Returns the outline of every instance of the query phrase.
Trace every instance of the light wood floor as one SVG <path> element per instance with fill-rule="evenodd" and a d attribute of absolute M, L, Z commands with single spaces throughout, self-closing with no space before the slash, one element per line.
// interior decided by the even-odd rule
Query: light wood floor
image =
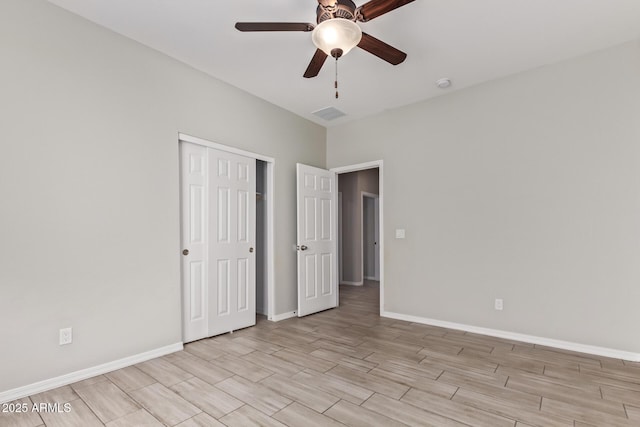
<path fill-rule="evenodd" d="M 21 400 L 25 403 L 70 403 L 72 411 L 66 414 L 38 413 L 0 415 L 0 425 L 5 426 L 175 426 L 326 426 L 503 426 L 640 426 L 640 365 L 438 328 L 378 317 L 378 290 L 374 282 L 361 287 L 341 287 L 340 308 L 303 318 L 274 323 L 261 319 L 256 327 L 186 345 L 184 351 Z"/>

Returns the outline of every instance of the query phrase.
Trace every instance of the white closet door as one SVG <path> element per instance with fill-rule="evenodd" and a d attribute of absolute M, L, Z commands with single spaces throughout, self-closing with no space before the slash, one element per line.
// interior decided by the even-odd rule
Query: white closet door
<path fill-rule="evenodd" d="M 333 172 L 297 163 L 297 208 L 298 316 L 303 316 L 337 306 L 337 268 L 336 264 L 337 246 L 337 207 L 336 176 Z"/>
<path fill-rule="evenodd" d="M 209 223 L 210 233 L 209 269 L 210 273 L 208 335 L 211 336 L 254 325 L 256 321 L 255 294 L 255 240 L 256 218 L 255 214 L 256 164 L 255 159 L 209 148 L 208 157 L 210 168 L 209 179 L 211 215 Z"/>
<path fill-rule="evenodd" d="M 207 148 L 190 143 L 180 142 L 181 173 L 181 190 L 182 228 L 181 232 L 182 248 L 183 320 L 183 342 L 188 342 L 203 338 L 208 336 L 208 324 L 207 319 L 208 299 L 207 249 L 208 239 L 208 163 Z"/>

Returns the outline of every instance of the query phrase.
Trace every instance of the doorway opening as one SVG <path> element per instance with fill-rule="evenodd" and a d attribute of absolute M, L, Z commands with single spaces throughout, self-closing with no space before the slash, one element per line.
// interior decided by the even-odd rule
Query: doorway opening
<path fill-rule="evenodd" d="M 340 284 L 348 286 L 362 286 L 379 288 L 380 304 L 380 312 L 384 311 L 384 233 L 383 210 L 383 161 L 371 162 L 331 169 L 337 174 L 338 182 L 338 256 Z"/>

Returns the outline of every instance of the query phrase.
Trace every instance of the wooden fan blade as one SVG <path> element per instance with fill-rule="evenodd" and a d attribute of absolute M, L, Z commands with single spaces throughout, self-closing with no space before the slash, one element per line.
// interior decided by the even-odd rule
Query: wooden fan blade
<path fill-rule="evenodd" d="M 294 31 L 308 32 L 314 30 L 314 25 L 309 23 L 293 23 L 271 22 L 237 22 L 234 27 L 240 31 L 247 32 L 270 31 Z"/>
<path fill-rule="evenodd" d="M 406 58 L 407 54 L 385 43 L 378 39 L 363 32 L 362 34 L 362 38 L 358 46 L 364 50 L 394 65 L 397 65 L 403 62 Z"/>
<path fill-rule="evenodd" d="M 360 13 L 359 21 L 366 22 L 412 2 L 416 0 L 371 0 L 357 9 Z"/>
<path fill-rule="evenodd" d="M 310 78 L 314 77 L 318 75 L 322 67 L 328 56 L 328 55 L 321 50 L 317 49 L 311 61 L 304 74 L 304 78 Z"/>

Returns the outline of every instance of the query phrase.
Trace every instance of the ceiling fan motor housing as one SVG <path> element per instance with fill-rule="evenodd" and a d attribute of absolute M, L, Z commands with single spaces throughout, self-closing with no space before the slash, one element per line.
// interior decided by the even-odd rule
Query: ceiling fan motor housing
<path fill-rule="evenodd" d="M 356 17 L 355 11 L 356 7 L 353 1 L 349 0 L 337 0 L 333 2 L 327 1 L 319 2 L 317 9 L 317 24 L 330 19 L 339 18 L 355 21 Z"/>

